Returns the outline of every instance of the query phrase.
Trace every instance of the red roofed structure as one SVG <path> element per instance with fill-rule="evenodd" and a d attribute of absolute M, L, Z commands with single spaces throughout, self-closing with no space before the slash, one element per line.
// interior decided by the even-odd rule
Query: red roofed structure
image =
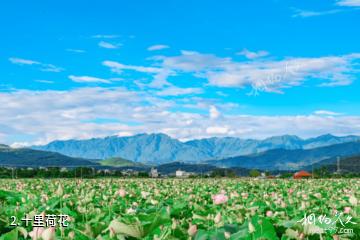
<path fill-rule="evenodd" d="M 313 175 L 308 172 L 301 170 L 303 171 L 296 172 L 293 176 L 294 179 L 299 179 L 308 178 L 312 176 Z"/>

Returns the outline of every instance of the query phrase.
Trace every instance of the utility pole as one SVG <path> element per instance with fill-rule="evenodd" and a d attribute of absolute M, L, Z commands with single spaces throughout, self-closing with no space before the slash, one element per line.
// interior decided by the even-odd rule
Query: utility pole
<path fill-rule="evenodd" d="M 337 157 L 337 171 L 339 174 L 341 170 L 340 167 L 340 157 Z"/>
<path fill-rule="evenodd" d="M 312 177 L 314 180 L 314 163 L 312 163 Z"/>

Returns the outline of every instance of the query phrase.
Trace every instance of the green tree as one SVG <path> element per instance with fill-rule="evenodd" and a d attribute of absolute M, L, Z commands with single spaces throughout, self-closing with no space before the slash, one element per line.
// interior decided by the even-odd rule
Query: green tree
<path fill-rule="evenodd" d="M 253 169 L 249 172 L 249 176 L 252 177 L 256 177 L 260 176 L 260 172 L 257 170 Z"/>

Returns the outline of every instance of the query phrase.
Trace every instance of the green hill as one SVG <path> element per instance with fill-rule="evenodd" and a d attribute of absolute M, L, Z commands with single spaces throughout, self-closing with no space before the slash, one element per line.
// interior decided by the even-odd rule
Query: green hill
<path fill-rule="evenodd" d="M 36 167 L 40 167 L 57 166 L 61 167 L 90 166 L 98 165 L 98 163 L 92 161 L 87 159 L 69 157 L 58 153 L 36 150 L 29 149 L 25 148 L 12 148 L 8 146 L 0 144 L 0 166 L 13 166 Z"/>
<path fill-rule="evenodd" d="M 256 154 L 235 157 L 216 160 L 206 161 L 205 163 L 221 167 L 241 167 L 250 169 L 273 170 L 297 170 L 319 162 L 324 160 L 328 161 L 328 159 L 339 157 L 348 157 L 360 154 L 360 142 L 349 142 L 311 149 L 298 149 L 294 150 L 282 149 L 275 149 Z"/>
<path fill-rule="evenodd" d="M 354 156 L 346 157 L 340 159 L 340 163 L 339 166 L 341 171 L 347 173 L 345 172 L 349 172 L 360 173 L 360 155 L 356 155 Z M 324 160 L 314 164 L 313 168 L 315 169 L 326 168 L 329 172 L 333 172 L 337 171 L 337 158 L 331 158 Z M 311 167 L 311 166 L 307 167 L 310 171 Z"/>
<path fill-rule="evenodd" d="M 121 167 L 129 167 L 140 166 L 144 166 L 146 165 L 136 162 L 135 162 L 125 159 L 118 157 L 113 157 L 115 158 L 111 158 L 99 161 L 100 164 L 104 166 Z"/>

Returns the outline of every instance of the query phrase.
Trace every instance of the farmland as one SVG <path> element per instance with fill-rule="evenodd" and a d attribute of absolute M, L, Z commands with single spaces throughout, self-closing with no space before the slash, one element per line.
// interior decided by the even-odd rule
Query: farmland
<path fill-rule="evenodd" d="M 0 239 L 42 239 L 46 240 L 55 239 L 198 239 L 352 239 L 360 239 L 359 217 L 360 179 L 268 180 L 261 180 L 245 178 L 227 179 L 110 179 L 54 179 L 50 180 L 36 179 L 0 180 Z M 46 224 L 48 216 L 68 216 L 67 224 L 62 225 L 58 222 L 56 226 L 34 226 L 36 218 L 42 217 Z"/>

